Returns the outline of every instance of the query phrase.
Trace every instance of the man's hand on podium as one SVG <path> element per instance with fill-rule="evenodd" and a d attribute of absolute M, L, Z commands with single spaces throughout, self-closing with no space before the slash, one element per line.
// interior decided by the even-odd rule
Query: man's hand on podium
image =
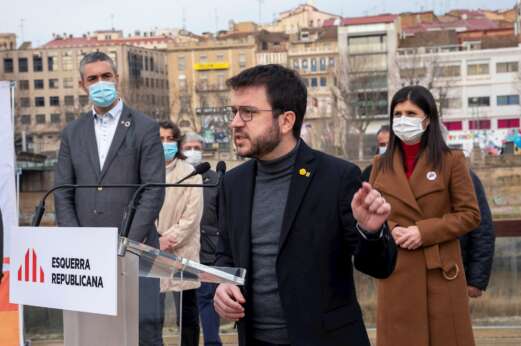
<path fill-rule="evenodd" d="M 216 290 L 214 298 L 214 306 L 216 311 L 219 315 L 221 317 L 228 320 L 237 321 L 245 316 L 244 309 L 242 305 L 245 301 L 244 297 L 241 292 L 238 286 L 231 284 L 225 283 L 219 285 Z"/>

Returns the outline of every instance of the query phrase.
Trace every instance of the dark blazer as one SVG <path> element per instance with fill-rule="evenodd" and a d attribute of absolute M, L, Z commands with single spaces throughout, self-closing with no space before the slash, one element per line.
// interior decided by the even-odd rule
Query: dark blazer
<path fill-rule="evenodd" d="M 380 239 L 370 241 L 363 239 L 355 229 L 355 223 L 350 206 L 353 195 L 360 188 L 360 169 L 353 164 L 311 149 L 303 141 L 298 150 L 280 235 L 280 248 L 276 263 L 276 268 L 280 298 L 286 319 L 291 345 L 296 346 L 311 345 L 315 346 L 342 345 L 364 346 L 369 344 L 354 286 L 352 256 L 357 269 L 374 277 L 385 278 L 393 272 L 396 256 L 395 244 L 386 229 Z M 217 255 L 216 265 L 241 267 L 251 270 L 250 243 L 252 204 L 256 171 L 256 160 L 251 160 L 226 173 L 220 193 L 219 220 L 221 232 Z M 238 324 L 240 346 L 249 345 L 251 307 L 251 283 L 247 277 L 243 290 L 246 300 L 246 315 Z"/>
<path fill-rule="evenodd" d="M 55 184 L 141 184 L 151 182 L 165 183 L 165 169 L 164 156 L 159 136 L 159 126 L 157 122 L 142 113 L 125 106 L 103 167 L 100 171 L 99 159 L 92 112 L 70 123 L 62 132 L 61 142 L 55 174 Z M 106 189 L 92 189 L 62 190 L 55 192 L 55 207 L 58 226 L 65 226 L 120 227 L 124 211 L 136 189 Z M 148 189 L 142 193 L 128 238 L 158 247 L 158 237 L 154 222 L 158 215 L 164 199 L 164 189 Z"/>
<path fill-rule="evenodd" d="M 200 254 L 200 262 L 204 264 L 213 265 L 215 261 L 215 257 L 219 235 L 218 220 L 218 188 L 204 188 L 203 193 L 204 207 L 201 221 Z M 203 174 L 203 184 L 213 184 L 217 183 L 217 175 L 215 171 L 210 170 Z"/>
<path fill-rule="evenodd" d="M 462 257 L 466 276 L 467 284 L 482 290 L 486 290 L 490 278 L 495 248 L 495 232 L 491 213 L 482 183 L 476 174 L 470 169 L 470 174 L 472 179 L 478 202 L 481 216 L 481 219 L 479 227 L 459 238 L 462 251 Z"/>

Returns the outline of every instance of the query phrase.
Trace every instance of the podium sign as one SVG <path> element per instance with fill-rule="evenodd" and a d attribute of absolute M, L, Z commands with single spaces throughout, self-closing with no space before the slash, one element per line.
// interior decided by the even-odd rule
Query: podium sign
<path fill-rule="evenodd" d="M 75 228 L 20 227 L 12 234 L 10 254 L 11 254 L 10 297 L 11 303 L 109 315 L 117 315 L 117 257 L 118 233 L 116 228 L 91 228 L 87 227 Z"/>

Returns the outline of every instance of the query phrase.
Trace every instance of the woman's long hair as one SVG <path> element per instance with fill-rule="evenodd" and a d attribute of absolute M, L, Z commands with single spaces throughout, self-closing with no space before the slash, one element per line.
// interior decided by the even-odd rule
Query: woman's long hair
<path fill-rule="evenodd" d="M 415 85 L 417 86 L 408 86 L 401 89 L 393 96 L 390 108 L 390 137 L 386 152 L 382 156 L 380 167 L 384 170 L 388 170 L 393 171 L 393 155 L 396 150 L 400 150 L 403 158 L 404 156 L 401 141 L 395 134 L 393 130 L 393 116 L 395 108 L 398 104 L 409 101 L 421 109 L 426 115 L 429 120 L 429 123 L 421 138 L 420 151 L 417 158 L 425 151 L 429 162 L 431 163 L 433 169 L 438 171 L 441 170 L 443 162 L 443 154 L 450 151 L 443 137 L 440 125 L 438 112 L 435 100 L 430 91 L 426 87 Z"/>

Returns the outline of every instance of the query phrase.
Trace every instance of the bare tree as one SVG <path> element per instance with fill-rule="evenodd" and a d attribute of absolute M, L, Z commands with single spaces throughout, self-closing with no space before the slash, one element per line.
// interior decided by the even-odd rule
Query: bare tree
<path fill-rule="evenodd" d="M 346 153 L 353 142 L 348 138 L 354 131 L 357 135 L 358 139 L 356 143 L 358 160 L 363 159 L 364 155 L 364 137 L 367 129 L 371 123 L 382 118 L 387 112 L 387 71 L 372 71 L 370 67 L 359 56 L 355 59 L 349 58 L 346 64 L 339 64 L 336 73 L 336 82 L 332 89 L 338 114 L 345 120 L 344 136 L 345 140 L 344 146 Z"/>

